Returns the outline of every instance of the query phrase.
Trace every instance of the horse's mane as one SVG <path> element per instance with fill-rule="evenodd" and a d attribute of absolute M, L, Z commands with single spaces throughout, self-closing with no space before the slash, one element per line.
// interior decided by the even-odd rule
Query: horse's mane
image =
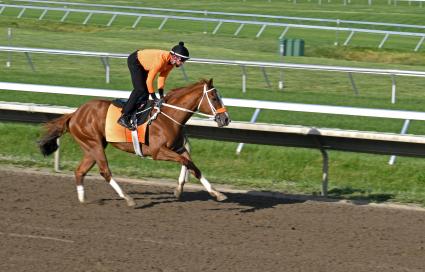
<path fill-rule="evenodd" d="M 165 98 L 168 100 L 173 98 L 182 94 L 182 92 L 186 92 L 190 91 L 194 88 L 202 84 L 202 85 L 210 83 L 209 82 L 209 81 L 205 79 L 201 79 L 201 80 L 193 84 L 186 86 L 173 89 L 168 92 Z"/>

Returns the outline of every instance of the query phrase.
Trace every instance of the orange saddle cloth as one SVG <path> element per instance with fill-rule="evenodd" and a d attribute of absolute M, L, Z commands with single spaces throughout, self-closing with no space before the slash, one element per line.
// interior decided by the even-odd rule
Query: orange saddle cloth
<path fill-rule="evenodd" d="M 129 129 L 125 128 L 117 123 L 117 121 L 121 115 L 121 109 L 111 104 L 108 109 L 105 125 L 105 130 L 106 140 L 109 142 L 127 142 L 131 143 L 132 141 L 131 131 Z M 138 134 L 138 138 L 140 143 L 145 143 L 147 126 L 147 121 L 145 123 L 137 127 Z"/>

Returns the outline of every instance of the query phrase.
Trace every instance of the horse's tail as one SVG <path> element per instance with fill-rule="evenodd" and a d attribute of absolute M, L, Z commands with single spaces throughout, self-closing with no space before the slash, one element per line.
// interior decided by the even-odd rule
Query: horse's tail
<path fill-rule="evenodd" d="M 69 114 L 66 114 L 60 117 L 48 122 L 44 124 L 44 129 L 45 131 L 43 137 L 37 142 L 41 152 L 44 156 L 48 156 L 57 150 L 59 146 L 58 145 L 56 140 L 60 137 L 67 132 L 70 118 L 73 116 L 73 113 Z"/>

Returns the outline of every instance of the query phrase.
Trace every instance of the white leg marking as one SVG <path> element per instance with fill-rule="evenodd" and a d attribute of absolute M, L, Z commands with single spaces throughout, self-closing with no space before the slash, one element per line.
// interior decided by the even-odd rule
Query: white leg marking
<path fill-rule="evenodd" d="M 189 176 L 190 174 L 188 170 L 186 170 L 185 178 L 185 182 L 189 182 Z"/>
<path fill-rule="evenodd" d="M 82 203 L 85 201 L 84 188 L 84 186 L 82 185 L 77 185 L 77 192 L 79 201 Z"/>
<path fill-rule="evenodd" d="M 125 198 L 125 196 L 121 188 L 116 182 L 115 180 L 111 178 L 110 182 L 109 183 L 117 193 L 120 197 Z"/>
<path fill-rule="evenodd" d="M 205 187 L 208 192 L 212 192 L 212 187 L 211 185 L 206 178 L 202 175 L 200 181 L 204 187 Z"/>
<path fill-rule="evenodd" d="M 117 184 L 115 180 L 111 178 L 110 182 L 109 183 L 120 197 L 125 199 L 126 201 L 128 206 L 135 206 L 136 204 L 136 203 L 133 199 L 133 198 L 128 195 L 124 193 L 120 186 Z"/>
<path fill-rule="evenodd" d="M 178 181 L 180 186 L 183 182 L 187 181 L 186 180 L 187 172 L 187 167 L 183 165 L 181 169 L 180 175 Z"/>

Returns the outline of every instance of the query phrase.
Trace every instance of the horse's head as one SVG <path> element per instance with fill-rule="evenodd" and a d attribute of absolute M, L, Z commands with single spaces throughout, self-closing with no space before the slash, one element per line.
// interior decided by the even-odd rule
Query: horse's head
<path fill-rule="evenodd" d="M 213 80 L 211 79 L 203 84 L 203 92 L 202 96 L 198 105 L 198 110 L 205 114 L 213 115 L 214 119 L 217 123 L 219 127 L 227 126 L 231 121 L 227 110 L 224 105 L 221 97 L 217 89 L 213 85 Z"/>

